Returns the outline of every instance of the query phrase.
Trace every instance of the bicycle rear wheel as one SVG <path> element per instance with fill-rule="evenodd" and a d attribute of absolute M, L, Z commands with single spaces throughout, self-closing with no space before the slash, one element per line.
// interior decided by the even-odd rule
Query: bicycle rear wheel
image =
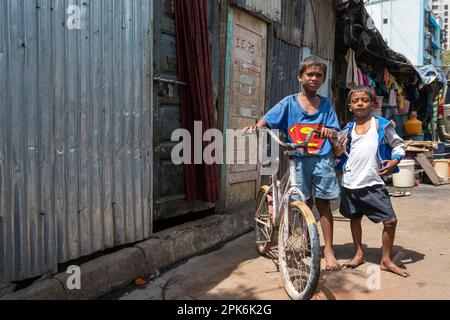
<path fill-rule="evenodd" d="M 268 186 L 262 186 L 259 192 L 257 199 L 256 206 L 255 223 L 256 245 L 257 250 L 261 255 L 265 255 L 269 251 L 271 246 L 272 238 L 274 227 L 272 220 L 273 210 L 273 204 L 271 201 L 271 194 L 269 190 L 271 188 Z"/>
<path fill-rule="evenodd" d="M 316 291 L 320 273 L 320 261 L 321 257 L 320 250 L 320 242 L 318 228 L 313 214 L 310 209 L 305 203 L 299 201 L 295 201 L 290 204 L 288 212 L 288 222 L 286 225 L 284 215 L 281 219 L 281 223 L 278 236 L 278 250 L 280 271 L 285 287 L 286 293 L 294 300 L 308 300 L 312 298 Z"/>

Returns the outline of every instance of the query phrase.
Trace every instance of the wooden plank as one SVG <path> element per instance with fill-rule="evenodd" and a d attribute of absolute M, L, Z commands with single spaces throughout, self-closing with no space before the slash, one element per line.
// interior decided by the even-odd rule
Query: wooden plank
<path fill-rule="evenodd" d="M 416 159 L 422 167 L 425 172 L 431 181 L 434 185 L 439 185 L 441 184 L 440 179 L 431 163 L 425 155 L 424 153 L 420 153 L 416 155 Z"/>
<path fill-rule="evenodd" d="M 411 152 L 417 152 L 424 153 L 422 152 L 427 152 L 430 150 L 427 148 L 420 148 L 412 146 L 408 146 L 406 150 L 406 151 Z"/>
<path fill-rule="evenodd" d="M 256 171 L 248 171 L 250 172 L 246 172 L 232 173 L 230 176 L 230 184 L 234 184 L 244 182 L 257 180 L 258 176 L 258 172 Z"/>

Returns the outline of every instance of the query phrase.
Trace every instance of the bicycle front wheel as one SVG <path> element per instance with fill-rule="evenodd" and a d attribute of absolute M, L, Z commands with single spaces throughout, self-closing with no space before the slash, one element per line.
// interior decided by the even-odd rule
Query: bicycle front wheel
<path fill-rule="evenodd" d="M 312 298 L 316 291 L 320 273 L 320 262 L 321 258 L 320 249 L 320 242 L 318 228 L 313 214 L 309 207 L 304 203 L 299 201 L 295 201 L 290 204 L 287 218 L 282 216 L 278 237 L 278 245 L 279 265 L 286 292 L 294 300 L 308 300 Z"/>

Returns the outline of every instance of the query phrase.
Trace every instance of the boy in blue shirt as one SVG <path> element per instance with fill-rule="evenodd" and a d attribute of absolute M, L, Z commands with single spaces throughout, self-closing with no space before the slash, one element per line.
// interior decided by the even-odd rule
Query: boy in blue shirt
<path fill-rule="evenodd" d="M 326 79 L 327 67 L 326 63 L 319 57 L 311 56 L 301 61 L 298 79 L 303 87 L 301 92 L 286 97 L 276 105 L 254 126 L 244 128 L 244 132 L 249 132 L 261 127 L 267 127 L 282 130 L 291 144 L 303 142 L 311 129 L 321 131 L 321 137 L 314 140 L 315 144 L 307 150 L 314 156 L 305 156 L 299 151 L 296 162 L 297 180 L 301 190 L 307 200 L 308 206 L 312 209 L 314 202 L 320 215 L 325 244 L 324 252 L 326 264 L 326 270 L 337 270 L 341 268 L 335 257 L 332 244 L 333 238 L 333 219 L 330 207 L 330 200 L 338 198 L 340 190 L 334 167 L 333 149 L 331 143 L 327 139 L 337 137 L 337 132 L 340 128 L 335 110 L 330 100 L 316 94 Z"/>

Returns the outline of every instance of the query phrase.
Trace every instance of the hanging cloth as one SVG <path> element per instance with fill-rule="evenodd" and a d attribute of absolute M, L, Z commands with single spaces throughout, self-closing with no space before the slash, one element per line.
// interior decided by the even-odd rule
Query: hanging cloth
<path fill-rule="evenodd" d="M 390 90 L 389 99 L 388 105 L 393 107 L 396 106 L 397 106 L 397 94 L 395 88 L 391 88 Z"/>
<path fill-rule="evenodd" d="M 397 105 L 398 109 L 402 109 L 404 106 L 404 93 L 402 88 L 395 80 L 394 86 L 396 90 L 397 94 Z"/>
<path fill-rule="evenodd" d="M 347 69 L 346 82 L 346 87 L 350 89 L 359 84 L 358 68 L 357 65 L 355 58 L 355 52 L 350 48 L 347 53 L 346 58 L 347 63 L 348 65 Z"/>
<path fill-rule="evenodd" d="M 180 88 L 181 110 L 180 114 L 182 127 L 190 132 L 191 136 L 194 137 L 194 121 L 201 121 L 203 132 L 214 127 L 214 114 L 213 99 L 211 57 L 208 33 L 208 0 L 173 0 L 175 17 L 176 37 L 178 60 L 178 76 L 180 80 L 188 84 Z M 208 165 L 204 164 L 185 164 L 184 169 L 185 192 L 188 201 L 199 200 L 209 203 L 215 203 L 218 199 L 218 178 L 216 165 Z M 202 152 L 209 143 L 203 142 Z M 193 144 L 191 150 L 195 150 Z"/>
<path fill-rule="evenodd" d="M 363 73 L 359 68 L 357 69 L 358 75 L 358 85 L 364 85 L 364 82 Z"/>
<path fill-rule="evenodd" d="M 390 76 L 389 70 L 388 72 L 387 68 L 385 68 L 384 71 L 384 83 L 386 87 L 387 88 L 391 87 L 388 85 Z"/>

